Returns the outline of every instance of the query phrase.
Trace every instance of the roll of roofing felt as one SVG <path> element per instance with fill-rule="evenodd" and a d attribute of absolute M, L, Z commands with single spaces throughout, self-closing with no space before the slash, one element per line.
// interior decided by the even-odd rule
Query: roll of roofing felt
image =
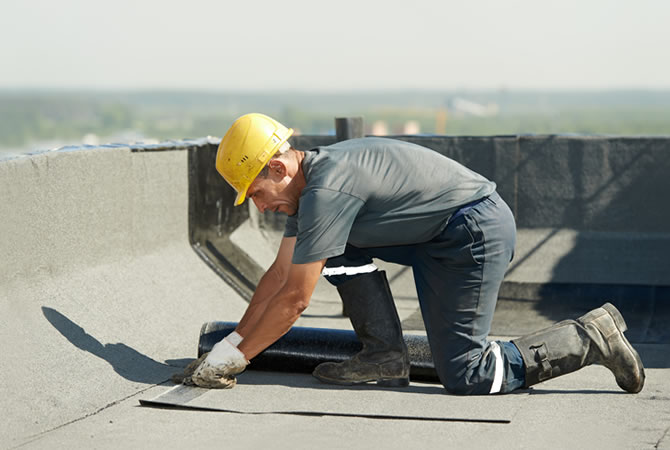
<path fill-rule="evenodd" d="M 329 361 L 340 362 L 351 357 L 361 350 L 362 345 L 353 331 L 304 327 L 294 327 L 276 342 L 254 358 L 248 368 L 252 370 L 263 370 L 284 372 L 311 373 L 318 364 Z M 410 361 L 410 378 L 414 380 L 439 382 L 434 366 L 426 336 L 416 335 L 404 335 L 408 349 Z M 209 351 L 215 344 L 235 330 L 237 323 L 233 322 L 206 322 L 201 328 L 198 349 L 198 357 Z"/>

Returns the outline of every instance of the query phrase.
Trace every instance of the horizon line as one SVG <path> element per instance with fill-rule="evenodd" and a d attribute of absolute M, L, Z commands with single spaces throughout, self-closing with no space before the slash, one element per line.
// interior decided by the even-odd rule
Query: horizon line
<path fill-rule="evenodd" d="M 634 86 L 606 87 L 561 87 L 547 88 L 531 87 L 527 88 L 517 87 L 503 87 L 495 88 L 491 87 L 429 88 L 414 88 L 410 87 L 394 88 L 321 88 L 285 88 L 281 89 L 267 88 L 235 88 L 231 89 L 219 88 L 163 87 L 122 87 L 118 86 L 94 87 L 34 86 L 27 87 L 14 86 L 0 86 L 0 92 L 7 93 L 23 93 L 54 92 L 66 93 L 70 92 L 101 93 L 178 93 L 201 94 L 253 94 L 276 95 L 296 94 L 301 95 L 318 94 L 322 95 L 327 94 L 337 95 L 348 94 L 400 94 L 405 93 L 420 94 L 443 93 L 503 93 L 507 92 L 524 93 L 588 93 L 633 92 L 647 93 L 656 92 L 670 92 L 670 87 L 638 87 Z"/>

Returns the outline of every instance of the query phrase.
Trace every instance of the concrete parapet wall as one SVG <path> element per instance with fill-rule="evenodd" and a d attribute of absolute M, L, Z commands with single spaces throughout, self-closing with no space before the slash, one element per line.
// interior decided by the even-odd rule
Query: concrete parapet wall
<path fill-rule="evenodd" d="M 190 246 L 188 234 L 188 150 L 208 142 L 170 144 L 169 148 L 129 147 L 76 148 L 0 161 L 0 315 L 4 324 L 0 327 L 0 351 L 2 355 L 0 395 L 8 412 L 0 425 L 0 448 L 11 448 L 38 438 L 45 432 L 102 411 L 105 407 L 165 381 L 196 354 L 199 328 L 203 323 L 219 317 L 238 321 L 247 304 L 202 262 Z"/>
<path fill-rule="evenodd" d="M 132 153 L 130 149 L 102 149 L 79 151 L 46 153 L 35 156 L 10 160 L 0 163 L 0 190 L 2 197 L 0 204 L 0 229 L 2 258 L 0 262 L 0 284 L 5 285 L 15 279 L 24 279 L 44 274 L 55 275 L 85 267 L 150 253 L 169 242 L 186 239 L 188 226 L 187 206 L 186 152 Z"/>

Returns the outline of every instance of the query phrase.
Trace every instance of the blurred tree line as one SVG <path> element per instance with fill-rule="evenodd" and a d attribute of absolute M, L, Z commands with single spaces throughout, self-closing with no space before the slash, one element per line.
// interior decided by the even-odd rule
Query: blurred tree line
<path fill-rule="evenodd" d="M 383 121 L 389 134 L 402 134 L 406 123 L 413 120 L 424 134 L 443 133 L 451 135 L 552 134 L 559 133 L 627 135 L 670 135 L 670 93 L 646 91 L 637 92 L 565 93 L 494 92 L 490 93 L 449 93 L 409 92 L 405 93 L 291 94 L 181 92 L 38 92 L 0 91 L 0 148 L 25 148 L 36 142 L 56 140 L 73 144 L 81 143 L 85 135 L 97 135 L 103 142 L 121 142 L 125 134 L 158 140 L 222 136 L 235 118 L 247 112 L 265 112 L 304 134 L 333 134 L 335 116 L 363 116 L 369 133 L 373 124 Z M 498 112 L 494 115 L 478 116 L 451 109 L 448 100 L 457 96 L 488 104 L 495 104 Z"/>

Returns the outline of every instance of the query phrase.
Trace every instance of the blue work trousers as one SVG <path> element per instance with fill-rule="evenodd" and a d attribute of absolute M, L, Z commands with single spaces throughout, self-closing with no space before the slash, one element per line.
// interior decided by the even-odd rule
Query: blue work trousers
<path fill-rule="evenodd" d="M 336 285 L 356 274 L 355 266 L 369 268 L 373 258 L 412 267 L 421 310 L 437 374 L 448 392 L 454 394 L 472 395 L 509 392 L 523 386 L 525 369 L 518 349 L 511 342 L 487 341 L 501 283 L 514 252 L 516 231 L 513 215 L 508 206 L 496 192 L 487 198 L 459 209 L 451 218 L 441 233 L 429 242 L 413 245 L 367 248 L 347 247 L 345 254 L 328 260 L 325 268 L 352 267 L 343 275 L 325 276 L 331 283 Z"/>

